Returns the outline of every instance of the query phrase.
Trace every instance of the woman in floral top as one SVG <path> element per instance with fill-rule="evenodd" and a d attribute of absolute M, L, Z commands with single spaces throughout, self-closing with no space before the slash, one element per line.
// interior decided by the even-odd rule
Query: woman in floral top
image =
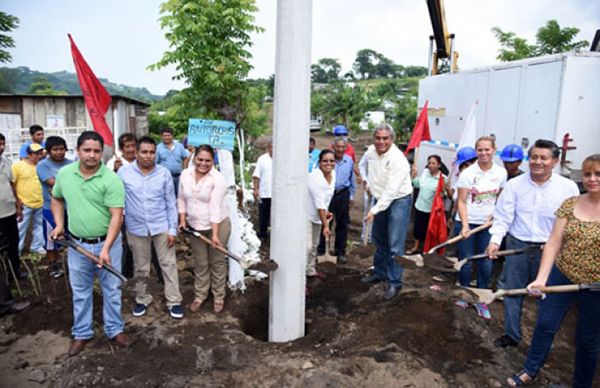
<path fill-rule="evenodd" d="M 536 279 L 527 287 L 531 292 L 539 294 L 536 290 L 547 285 L 586 284 L 600 282 L 600 154 L 594 154 L 583 161 L 583 184 L 588 193 L 567 199 L 556 212 L 557 217 L 549 239 L 545 246 L 539 270 Z M 593 382 L 600 352 L 600 292 L 587 290 L 577 292 L 547 295 L 540 303 L 538 318 L 528 354 L 523 370 L 506 380 L 512 386 L 528 385 L 534 380 L 543 365 L 552 345 L 554 336 L 560 327 L 563 318 L 576 299 L 578 303 L 578 320 L 576 336 L 576 354 L 573 387 L 591 387 Z"/>

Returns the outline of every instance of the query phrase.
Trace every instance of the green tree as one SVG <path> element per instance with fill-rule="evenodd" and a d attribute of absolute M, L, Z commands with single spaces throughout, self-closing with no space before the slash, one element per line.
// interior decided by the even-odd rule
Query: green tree
<path fill-rule="evenodd" d="M 341 70 L 341 65 L 337 59 L 329 58 L 321 58 L 317 63 L 312 65 L 311 68 L 312 82 L 319 83 L 329 83 L 337 81 L 339 78 L 339 74 Z"/>
<path fill-rule="evenodd" d="M 8 14 L 4 12 L 0 11 L 0 62 L 4 63 L 12 61 L 12 57 L 10 54 L 5 48 L 11 48 L 15 47 L 14 39 L 11 36 L 4 34 L 11 31 L 18 27 L 19 23 L 19 19 L 16 17 Z"/>
<path fill-rule="evenodd" d="M 67 93 L 59 90 L 55 90 L 51 82 L 47 79 L 43 77 L 36 77 L 29 87 L 27 91 L 28 94 L 45 95 L 66 95 Z"/>
<path fill-rule="evenodd" d="M 575 27 L 569 27 L 561 28 L 559 24 L 556 20 L 549 20 L 546 25 L 538 29 L 536 36 L 537 46 L 537 54 L 539 55 L 559 53 L 583 48 L 589 45 L 589 42 L 585 40 L 574 42 L 573 41 L 580 30 Z"/>
<path fill-rule="evenodd" d="M 166 31 L 165 36 L 169 43 L 170 48 L 157 63 L 149 66 L 150 70 L 157 70 L 170 65 L 176 66 L 177 72 L 173 79 L 185 81 L 188 86 L 181 94 L 180 109 L 184 114 L 190 111 L 199 111 L 207 118 L 231 120 L 242 126 L 248 117 L 252 102 L 248 83 L 244 81 L 252 67 L 249 62 L 251 55 L 248 49 L 252 44 L 250 34 L 263 31 L 262 27 L 255 26 L 253 13 L 257 11 L 254 0 L 167 0 L 161 6 L 160 26 Z"/>
<path fill-rule="evenodd" d="M 558 53 L 582 48 L 590 44 L 585 40 L 573 42 L 580 29 L 573 27 L 569 27 L 561 28 L 559 24 L 556 20 L 550 20 L 543 26 L 538 29 L 536 36 L 536 44 L 530 45 L 525 38 L 518 37 L 514 32 L 504 32 L 498 26 L 491 29 L 501 45 L 497 59 L 504 61 L 510 61 L 542 55 Z"/>
<path fill-rule="evenodd" d="M 358 85 L 350 86 L 342 82 L 338 82 L 319 92 L 313 92 L 313 101 L 311 105 L 314 113 L 318 115 L 322 115 L 325 123 L 343 123 L 348 129 L 357 129 L 360 121 L 366 111 L 371 110 L 379 104 L 369 93 Z"/>
<path fill-rule="evenodd" d="M 353 64 L 353 68 L 358 77 L 362 79 L 367 79 L 374 78 L 376 74 L 376 66 L 379 56 L 377 52 L 371 49 L 363 49 L 358 51 L 355 61 Z"/>

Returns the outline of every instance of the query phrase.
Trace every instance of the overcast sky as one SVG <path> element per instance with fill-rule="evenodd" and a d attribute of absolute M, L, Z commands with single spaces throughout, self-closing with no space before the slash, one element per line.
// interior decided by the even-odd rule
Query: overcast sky
<path fill-rule="evenodd" d="M 20 27 L 12 33 L 16 41 L 16 48 L 12 49 L 13 61 L 9 66 L 26 66 L 35 70 L 51 72 L 64 70 L 75 72 L 66 34 L 71 33 L 80 50 L 96 74 L 113 82 L 148 88 L 154 94 L 165 94 L 168 90 L 181 88 L 183 84 L 171 80 L 173 69 L 151 72 L 145 69 L 150 64 L 156 62 L 168 47 L 158 23 L 160 0 L 107 0 L 93 1 L 71 0 L 0 0 L 1 10 L 20 18 Z M 427 66 L 429 36 L 432 32 L 425 0 L 313 0 L 313 63 L 323 57 L 339 58 L 344 72 L 350 70 L 357 51 L 364 48 L 374 49 L 399 64 Z M 445 0 L 446 16 L 449 32 L 456 34 L 456 47 L 460 54 L 459 65 L 463 69 L 493 64 L 499 47 L 490 29 L 496 25 L 506 31 L 512 31 L 534 43 L 535 31 L 548 20 L 557 19 L 561 26 L 574 26 L 582 30 L 576 39 L 592 41 L 596 29 L 600 29 L 600 0 Z M 275 48 L 276 0 L 257 0 L 259 11 L 256 15 L 256 23 L 265 28 L 265 32 L 254 37 L 252 78 L 265 78 L 274 72 Z"/>

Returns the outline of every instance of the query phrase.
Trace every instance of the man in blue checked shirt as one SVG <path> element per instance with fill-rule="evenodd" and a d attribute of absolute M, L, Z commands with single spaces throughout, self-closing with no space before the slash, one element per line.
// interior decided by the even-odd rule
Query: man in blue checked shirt
<path fill-rule="evenodd" d="M 166 168 L 170 171 L 172 177 L 175 190 L 175 196 L 177 196 L 179 183 L 179 178 L 184 167 L 187 167 L 187 162 L 189 154 L 183 145 L 173 139 L 173 130 L 170 128 L 165 128 L 161 130 L 161 136 L 162 142 L 157 145 L 156 152 L 156 163 Z"/>
<path fill-rule="evenodd" d="M 335 191 L 328 210 L 333 213 L 336 225 L 335 232 L 335 254 L 339 263 L 343 264 L 347 263 L 346 250 L 348 227 L 350 220 L 349 210 L 354 198 L 356 187 L 355 183 L 354 166 L 352 158 L 345 154 L 347 147 L 347 143 L 344 138 L 339 137 L 334 140 L 333 147 L 335 155 L 335 174 L 336 178 Z M 318 254 L 324 254 L 329 247 L 325 247 L 325 243 L 322 233 L 318 249 Z"/>
<path fill-rule="evenodd" d="M 183 310 L 181 304 L 182 298 L 179 288 L 178 271 L 176 263 L 175 244 L 177 229 L 177 215 L 175 195 L 172 176 L 168 169 L 156 164 L 155 159 L 157 146 L 155 141 L 147 135 L 139 139 L 136 145 L 136 162 L 120 168 L 118 174 L 125 186 L 125 220 L 128 244 L 133 253 L 136 300 L 133 315 L 137 317 L 144 315 L 153 298 L 146 288 L 150 270 L 151 254 L 151 243 L 155 247 L 164 279 L 164 290 L 170 317 L 178 319 L 183 318 Z"/>

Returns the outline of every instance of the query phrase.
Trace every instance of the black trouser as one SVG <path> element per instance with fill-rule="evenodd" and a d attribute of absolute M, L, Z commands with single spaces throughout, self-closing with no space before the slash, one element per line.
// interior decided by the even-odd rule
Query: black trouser
<path fill-rule="evenodd" d="M 0 316 L 4 315 L 10 308 L 15 302 L 12 296 L 9 288 L 6 282 L 6 275 L 3 271 L 0 265 Z"/>
<path fill-rule="evenodd" d="M 329 208 L 329 211 L 334 214 L 335 225 L 335 256 L 346 255 L 346 245 L 347 241 L 348 225 L 350 221 L 349 211 L 350 197 L 350 192 L 347 188 L 336 192 L 332 198 Z M 321 254 L 325 253 L 325 240 L 322 233 L 321 233 L 319 245 L 316 251 Z"/>
<path fill-rule="evenodd" d="M 18 248 L 19 238 L 19 233 L 17 223 L 16 214 L 11 215 L 0 219 L 0 247 L 2 248 L 2 252 L 5 256 L 5 259 L 9 260 L 16 275 L 18 278 L 20 271 L 20 264 Z"/>
<path fill-rule="evenodd" d="M 269 225 L 270 221 L 271 211 L 271 198 L 260 198 L 259 202 L 258 215 L 259 220 L 258 221 L 259 226 L 258 235 L 259 238 L 266 238 Z"/>

